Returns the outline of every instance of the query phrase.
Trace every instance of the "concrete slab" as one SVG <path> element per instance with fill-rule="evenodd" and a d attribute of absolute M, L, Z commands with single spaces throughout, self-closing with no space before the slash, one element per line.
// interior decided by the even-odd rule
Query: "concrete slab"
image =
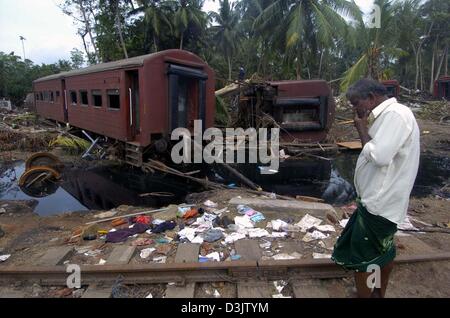
<path fill-rule="evenodd" d="M 95 284 L 89 286 L 87 289 L 83 294 L 81 298 L 111 298 L 112 288 L 112 286 L 99 286 Z"/>
<path fill-rule="evenodd" d="M 190 284 L 186 284 L 186 286 L 178 286 L 172 285 L 167 287 L 165 295 L 165 298 L 194 298 L 195 290 L 195 283 L 188 283 Z"/>
<path fill-rule="evenodd" d="M 305 214 L 308 213 L 314 216 L 325 218 L 327 212 L 336 214 L 336 212 L 332 206 L 328 204 L 322 203 L 293 200 L 289 201 L 289 200 L 264 199 L 256 198 L 239 198 L 235 197 L 228 202 L 231 204 L 237 205 L 241 204 L 250 206 L 250 207 L 260 211 L 268 211 L 297 213 L 301 213 Z"/>
<path fill-rule="evenodd" d="M 175 258 L 175 263 L 181 263 L 198 262 L 199 253 L 200 245 L 198 244 L 186 243 L 182 243 L 184 244 L 179 244 L 177 250 Z"/>
<path fill-rule="evenodd" d="M 250 240 L 242 239 L 243 240 L 239 240 L 234 243 L 236 252 L 239 255 L 241 255 L 241 260 L 252 260 L 257 261 L 261 259 L 262 255 L 259 244 L 258 242 L 254 240 Z"/>
<path fill-rule="evenodd" d="M 277 293 L 274 288 L 273 283 L 263 282 L 239 282 L 237 285 L 237 298 L 272 298 L 272 295 Z"/>
<path fill-rule="evenodd" d="M 49 248 L 43 256 L 36 261 L 35 265 L 44 266 L 54 266 L 62 264 L 62 262 L 68 258 L 73 252 L 73 247 L 64 246 L 62 247 L 55 247 Z"/>
<path fill-rule="evenodd" d="M 106 264 L 128 264 L 133 255 L 134 255 L 136 248 L 135 246 L 130 246 L 124 245 L 122 246 L 117 246 L 115 247 L 106 261 Z"/>
<path fill-rule="evenodd" d="M 321 280 L 317 279 L 313 280 L 306 279 L 304 280 L 292 282 L 292 287 L 294 292 L 295 298 L 328 298 L 330 297 L 328 293 L 327 287 L 325 286 Z"/>

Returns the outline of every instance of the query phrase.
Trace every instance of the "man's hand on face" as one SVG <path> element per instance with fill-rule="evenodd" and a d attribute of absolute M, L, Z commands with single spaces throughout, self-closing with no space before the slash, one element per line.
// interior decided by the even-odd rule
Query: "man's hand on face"
<path fill-rule="evenodd" d="M 370 111 L 365 111 L 362 117 L 359 117 L 358 113 L 355 109 L 354 112 L 354 123 L 356 128 L 358 132 L 363 146 L 369 141 L 370 141 L 370 137 L 368 133 L 368 117 L 370 113 Z"/>

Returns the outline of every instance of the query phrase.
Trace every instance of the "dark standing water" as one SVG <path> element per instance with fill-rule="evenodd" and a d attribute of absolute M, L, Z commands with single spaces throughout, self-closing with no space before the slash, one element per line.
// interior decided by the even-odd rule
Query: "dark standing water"
<path fill-rule="evenodd" d="M 186 195 L 201 190 L 196 184 L 183 179 L 162 174 L 150 175 L 144 174 L 138 169 L 131 169 L 120 167 L 104 167 L 85 170 L 68 170 L 63 173 L 63 179 L 55 193 L 43 198 L 33 198 L 22 192 L 17 182 L 24 170 L 24 162 L 17 162 L 9 166 L 1 166 L 0 171 L 0 199 L 8 200 L 35 199 L 39 202 L 35 211 L 41 215 L 49 215 L 71 211 L 79 211 L 91 209 L 111 209 L 122 204 L 158 207 L 173 203 L 181 203 Z M 334 204 L 345 204 L 354 198 L 353 177 L 358 153 L 348 152 L 337 156 L 330 161 L 314 159 L 292 161 L 288 160 L 280 163 L 279 173 L 271 175 L 261 175 L 257 164 L 242 164 L 237 167 L 240 172 L 259 185 L 266 191 L 287 195 L 299 195 L 319 197 L 324 198 L 326 202 Z M 412 196 L 423 196 L 432 194 L 449 195 L 438 191 L 450 180 L 450 158 L 425 155 L 421 157 L 419 172 L 412 192 Z M 218 167 L 207 165 L 203 170 L 202 175 L 214 180 L 228 184 L 239 183 Z M 141 193 L 149 193 L 152 195 L 141 197 Z"/>

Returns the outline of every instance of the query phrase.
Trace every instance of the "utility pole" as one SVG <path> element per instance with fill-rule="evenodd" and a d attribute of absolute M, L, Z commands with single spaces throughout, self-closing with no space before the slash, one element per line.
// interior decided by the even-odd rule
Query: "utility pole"
<path fill-rule="evenodd" d="M 25 61 L 26 58 L 25 53 L 24 40 L 26 40 L 23 36 L 19 36 L 20 40 L 22 41 L 23 53 L 23 60 Z"/>

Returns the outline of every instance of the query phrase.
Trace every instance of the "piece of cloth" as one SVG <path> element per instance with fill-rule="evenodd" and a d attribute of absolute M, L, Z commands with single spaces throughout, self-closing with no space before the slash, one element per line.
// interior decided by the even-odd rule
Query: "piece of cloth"
<path fill-rule="evenodd" d="M 208 243 L 214 242 L 222 238 L 223 238 L 223 234 L 221 230 L 215 229 L 211 229 L 207 231 L 204 234 L 203 240 L 206 242 L 210 242 Z"/>
<path fill-rule="evenodd" d="M 383 217 L 397 224 L 401 224 L 406 216 L 411 191 L 418 171 L 420 152 L 420 131 L 413 114 L 409 108 L 397 102 L 396 98 L 390 98 L 382 103 L 372 110 L 374 121 L 369 130 L 369 134 L 372 139 L 365 145 L 358 159 L 355 171 L 354 183 L 358 195 L 369 212 Z"/>
<path fill-rule="evenodd" d="M 160 233 L 164 232 L 168 230 L 173 230 L 177 224 L 175 221 L 166 221 L 166 222 L 159 224 L 152 229 L 152 233 Z"/>
<path fill-rule="evenodd" d="M 397 228 L 396 224 L 383 217 L 371 214 L 362 204 L 358 199 L 357 209 L 352 215 L 337 241 L 334 247 L 332 258 L 333 261 L 347 269 L 362 272 L 366 272 L 369 265 L 374 264 L 383 267 L 395 259 L 396 253 L 394 238 Z"/>
<path fill-rule="evenodd" d="M 151 216 L 140 215 L 142 216 L 137 216 L 134 220 L 135 223 L 141 223 L 146 224 L 148 225 L 152 223 L 152 219 Z"/>
<path fill-rule="evenodd" d="M 182 217 L 186 220 L 194 217 L 198 215 L 199 213 L 197 209 L 191 209 L 185 213 Z"/>
<path fill-rule="evenodd" d="M 145 224 L 140 223 L 136 223 L 132 228 L 122 229 L 113 232 L 109 232 L 106 236 L 106 242 L 110 242 L 115 243 L 122 242 L 126 241 L 129 237 L 133 235 L 142 233 L 149 229 L 149 226 Z"/>

